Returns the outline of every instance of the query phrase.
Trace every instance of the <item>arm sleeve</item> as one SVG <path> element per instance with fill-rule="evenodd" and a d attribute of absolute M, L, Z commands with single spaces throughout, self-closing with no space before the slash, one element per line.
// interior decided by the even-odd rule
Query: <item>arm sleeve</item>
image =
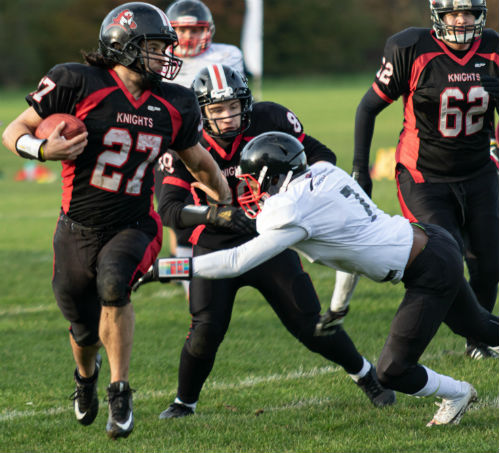
<path fill-rule="evenodd" d="M 360 275 L 337 270 L 336 273 L 336 277 L 335 286 L 330 305 L 330 310 L 333 312 L 341 311 L 345 310 L 348 306 L 353 293 L 359 279 L 359 276 Z"/>
<path fill-rule="evenodd" d="M 374 90 L 372 86 L 365 94 L 357 108 L 355 119 L 354 146 L 353 168 L 369 170 L 369 154 L 373 135 L 376 116 L 385 108 L 391 104 L 382 99 Z"/>
<path fill-rule="evenodd" d="M 275 230 L 269 230 L 249 241 L 237 247 L 219 251 L 205 255 L 193 257 L 192 272 L 193 277 L 201 277 L 211 279 L 236 277 L 261 264 L 280 253 L 289 247 L 306 238 L 307 234 L 303 228 L 296 226 L 283 229 Z"/>

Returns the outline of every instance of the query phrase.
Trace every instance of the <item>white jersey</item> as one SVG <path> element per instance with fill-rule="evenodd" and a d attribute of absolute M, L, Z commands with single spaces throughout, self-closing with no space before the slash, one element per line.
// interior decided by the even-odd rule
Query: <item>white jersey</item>
<path fill-rule="evenodd" d="M 285 192 L 273 196 L 265 201 L 262 211 L 257 218 L 257 228 L 259 236 L 238 247 L 194 258 L 193 265 L 193 275 L 209 278 L 219 278 L 239 275 L 289 248 L 296 250 L 312 262 L 317 262 L 342 271 L 362 274 L 375 281 L 391 281 L 395 284 L 401 280 L 409 257 L 413 241 L 413 230 L 408 220 L 400 216 L 390 216 L 379 209 L 354 180 L 343 170 L 328 163 L 317 163 L 304 175 L 293 181 Z"/>
<path fill-rule="evenodd" d="M 192 82 L 199 71 L 205 67 L 214 64 L 223 64 L 232 68 L 244 75 L 243 55 L 240 49 L 234 45 L 217 43 L 212 43 L 206 51 L 194 57 L 186 57 L 182 58 L 182 66 L 180 72 L 172 82 L 190 88 Z"/>

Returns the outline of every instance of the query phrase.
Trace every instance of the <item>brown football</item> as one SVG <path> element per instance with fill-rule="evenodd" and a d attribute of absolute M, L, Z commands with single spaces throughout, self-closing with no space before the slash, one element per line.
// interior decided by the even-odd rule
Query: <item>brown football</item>
<path fill-rule="evenodd" d="M 70 114 L 62 113 L 55 113 L 43 119 L 36 129 L 35 134 L 37 138 L 46 139 L 63 120 L 66 124 L 62 131 L 61 135 L 68 139 L 70 139 L 86 131 L 87 130 L 85 124 L 78 118 Z"/>

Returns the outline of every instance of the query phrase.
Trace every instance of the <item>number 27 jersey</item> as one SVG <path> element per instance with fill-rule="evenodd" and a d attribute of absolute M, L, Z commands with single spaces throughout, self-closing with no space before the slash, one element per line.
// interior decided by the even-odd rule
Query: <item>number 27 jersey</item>
<path fill-rule="evenodd" d="M 486 29 L 481 38 L 476 39 L 467 51 L 453 51 L 437 38 L 431 29 L 409 28 L 389 38 L 386 44 L 381 67 L 377 74 L 372 87 L 381 98 L 390 103 L 402 95 L 404 106 L 404 124 L 396 151 L 396 161 L 407 168 L 416 182 L 460 181 L 475 175 L 491 164 L 489 156 L 489 141 L 493 131 L 494 111 L 494 102 L 481 85 L 481 78 L 487 75 L 498 78 L 498 34 L 492 30 Z"/>
<path fill-rule="evenodd" d="M 138 99 L 134 98 L 113 70 L 73 63 L 54 66 L 41 81 L 37 91 L 27 96 L 27 101 L 42 118 L 56 112 L 73 114 L 83 120 L 89 133 L 88 145 L 75 161 L 62 161 L 63 192 L 62 201 L 62 211 L 75 221 L 91 227 L 105 227 L 132 224 L 149 215 L 153 208 L 153 167 L 158 157 L 169 148 L 180 151 L 195 145 L 201 136 L 201 115 L 196 98 L 191 91 L 177 84 L 162 84 L 150 90 L 145 90 Z"/>

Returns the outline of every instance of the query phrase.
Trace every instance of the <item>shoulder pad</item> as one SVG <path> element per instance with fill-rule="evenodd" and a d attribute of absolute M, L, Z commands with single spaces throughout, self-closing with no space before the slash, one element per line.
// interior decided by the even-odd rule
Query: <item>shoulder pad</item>
<path fill-rule="evenodd" d="M 389 37 L 387 41 L 387 45 L 391 44 L 393 46 L 403 48 L 409 47 L 415 45 L 423 36 L 430 35 L 430 28 L 424 28 L 410 27 Z"/>

